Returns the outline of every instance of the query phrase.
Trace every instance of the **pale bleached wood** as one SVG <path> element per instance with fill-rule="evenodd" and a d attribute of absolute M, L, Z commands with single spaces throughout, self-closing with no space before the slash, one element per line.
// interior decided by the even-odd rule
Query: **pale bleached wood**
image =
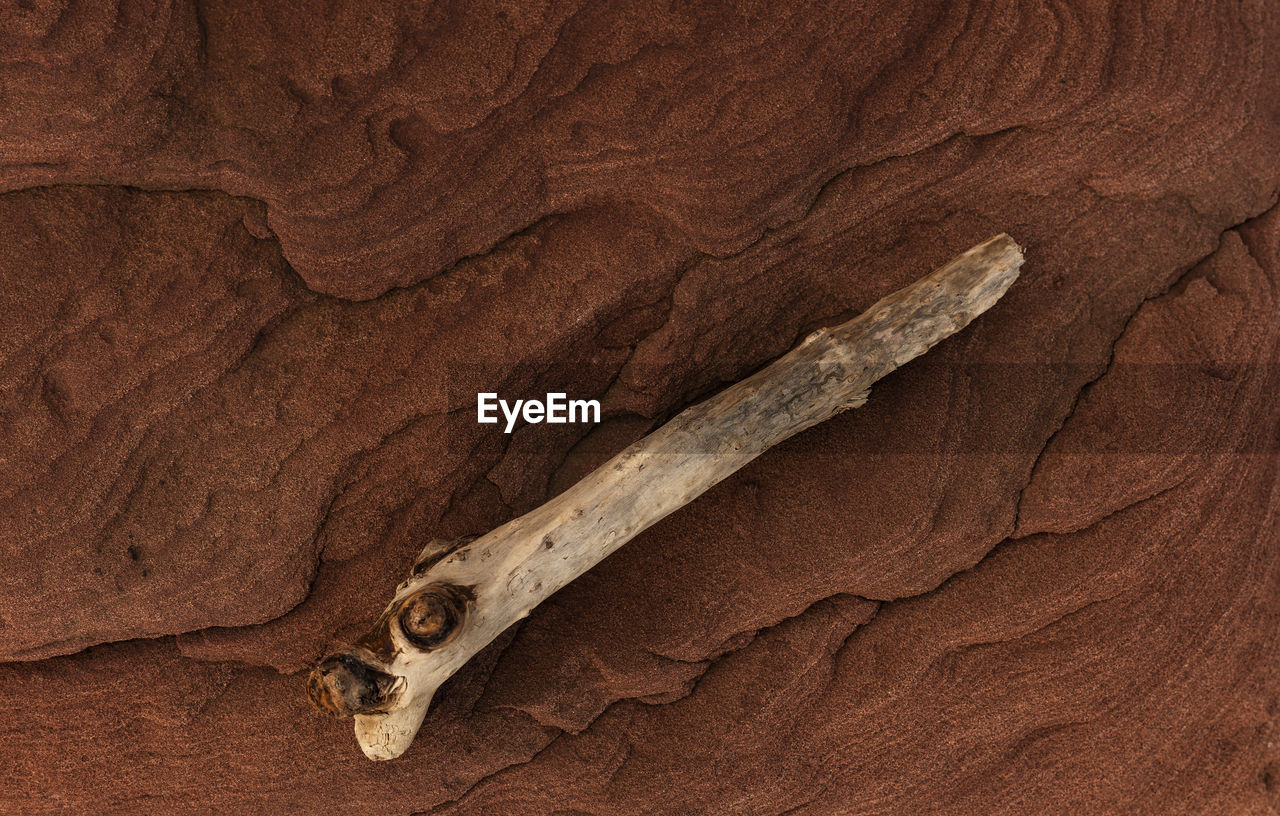
<path fill-rule="evenodd" d="M 340 715 L 354 715 L 356 736 L 366 756 L 379 760 L 397 757 L 409 747 L 439 686 L 477 652 L 542 601 L 660 519 L 677 510 L 775 444 L 846 409 L 863 405 L 871 384 L 960 329 L 996 302 L 1017 277 L 1023 254 L 1011 237 L 1002 234 L 974 247 L 926 277 L 880 301 L 850 322 L 811 334 L 799 346 L 761 371 L 682 413 L 540 507 L 472 541 L 430 543 L 373 628 L 355 645 L 327 657 L 312 673 L 308 689 L 317 706 Z"/>

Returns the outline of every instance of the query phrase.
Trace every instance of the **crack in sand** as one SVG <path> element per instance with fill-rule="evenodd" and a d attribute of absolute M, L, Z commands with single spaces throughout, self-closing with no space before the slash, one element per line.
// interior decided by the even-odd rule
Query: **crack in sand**
<path fill-rule="evenodd" d="M 1210 252 L 1188 264 L 1158 291 L 1143 298 L 1123 320 L 1119 330 L 1110 343 L 1106 361 L 1098 372 L 1079 386 L 1067 410 L 1056 427 L 1045 440 L 1033 460 L 1027 481 L 1019 491 L 1011 537 L 1023 537 L 1032 533 L 1020 532 L 1022 505 L 1027 491 L 1034 482 L 1040 470 L 1046 452 L 1070 421 L 1086 394 L 1111 371 L 1114 365 L 1116 350 L 1144 306 L 1169 294 L 1207 261 L 1221 251 L 1225 234 L 1232 232 L 1265 215 L 1278 205 L 1274 202 L 1262 211 L 1246 218 L 1220 231 L 1214 247 Z"/>

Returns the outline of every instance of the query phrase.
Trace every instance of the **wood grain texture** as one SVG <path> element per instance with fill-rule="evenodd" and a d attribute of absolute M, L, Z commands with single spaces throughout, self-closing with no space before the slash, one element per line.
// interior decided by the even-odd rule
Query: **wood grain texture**
<path fill-rule="evenodd" d="M 609 4 L 71 2 L 0 7 L 0 292 L 7 316 L 0 326 L 0 813 L 598 814 L 687 813 L 1257 814 L 1278 806 L 1277 711 L 1276 355 L 1280 163 L 1280 20 L 1274 2 Z M 442 687 L 427 733 L 397 763 L 369 763 L 301 697 L 310 664 L 372 623 L 425 540 L 485 532 L 536 507 L 682 409 L 774 360 L 815 328 L 849 319 L 951 254 L 1003 229 L 1027 246 L 1027 273 L 980 324 L 884 379 L 873 401 L 779 445 L 549 599 Z M 521 398 L 559 391 L 603 401 L 606 421 L 595 429 L 527 425 L 508 437 L 473 422 L 477 390 Z"/>

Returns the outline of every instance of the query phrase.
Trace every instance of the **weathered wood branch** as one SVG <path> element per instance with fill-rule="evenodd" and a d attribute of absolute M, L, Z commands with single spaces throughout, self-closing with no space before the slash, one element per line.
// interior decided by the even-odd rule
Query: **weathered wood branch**
<path fill-rule="evenodd" d="M 838 327 L 818 330 L 787 354 L 759 372 L 683 412 L 544 505 L 472 541 L 430 543 L 373 628 L 353 646 L 324 658 L 309 677 L 309 694 L 321 709 L 355 718 L 356 736 L 367 757 L 386 760 L 403 754 L 418 731 L 436 689 L 477 652 L 534 607 L 648 527 L 689 502 L 775 444 L 846 409 L 863 405 L 871 384 L 960 329 L 996 302 L 1016 278 L 1023 259 L 1019 246 L 1003 233 L 973 248 L 926 277 L 876 303 L 865 313 Z"/>

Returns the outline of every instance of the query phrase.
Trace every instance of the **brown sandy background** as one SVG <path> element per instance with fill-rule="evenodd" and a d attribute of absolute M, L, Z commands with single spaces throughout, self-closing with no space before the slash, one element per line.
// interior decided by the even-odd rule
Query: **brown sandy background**
<path fill-rule="evenodd" d="M 1273 2 L 633 3 L 34 1 L 0 6 L 0 814 L 923 814 L 1268 814 L 1280 812 L 1280 406 L 1280 11 Z M 346 725 L 317 715 L 303 697 L 308 664 L 375 616 L 425 538 L 480 532 L 534 506 L 673 412 L 781 354 L 813 327 L 843 320 L 977 241 L 1003 230 L 1028 247 L 1023 277 L 989 315 L 873 389 L 870 403 L 789 441 L 608 559 L 504 636 L 446 685 L 413 749 L 392 764 L 365 761 Z M 476 390 L 523 398 L 557 390 L 604 402 L 601 426 L 528 426 L 509 436 L 474 422 Z"/>

